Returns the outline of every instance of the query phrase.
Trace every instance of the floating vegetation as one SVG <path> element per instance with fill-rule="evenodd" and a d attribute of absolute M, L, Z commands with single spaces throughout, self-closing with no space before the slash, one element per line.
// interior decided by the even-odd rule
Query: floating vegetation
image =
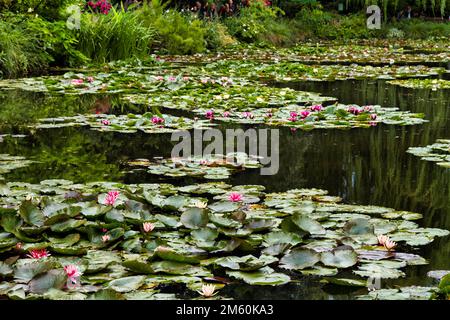
<path fill-rule="evenodd" d="M 134 103 L 180 110 L 195 111 L 201 107 L 203 111 L 205 108 L 225 111 L 230 110 L 234 110 L 249 111 L 254 109 L 282 107 L 290 104 L 307 105 L 329 102 L 328 103 L 336 102 L 336 98 L 328 97 L 324 97 L 317 93 L 298 91 L 288 88 L 276 88 L 260 85 L 256 86 L 238 86 L 225 88 L 221 87 L 204 88 L 204 89 L 167 93 L 163 93 L 156 95 L 125 95 L 123 98 L 127 101 Z M 204 80 L 209 81 L 209 77 Z"/>
<path fill-rule="evenodd" d="M 445 68 L 432 68 L 420 65 L 416 66 L 387 66 L 379 67 L 368 65 L 309 65 L 287 61 L 281 61 L 270 63 L 266 63 L 254 61 L 242 61 L 222 60 L 205 65 L 200 68 L 198 66 L 185 68 L 186 72 L 193 74 L 200 72 L 203 75 L 207 75 L 214 77 L 225 75 L 235 77 L 259 80 L 268 80 L 281 82 L 298 81 L 327 81 L 357 79 L 392 79 L 412 77 L 421 77 L 436 76 L 445 72 Z"/>
<path fill-rule="evenodd" d="M 204 117 L 221 121 L 246 124 L 265 124 L 273 126 L 283 126 L 305 130 L 320 129 L 345 129 L 361 127 L 364 128 L 375 126 L 379 123 L 394 125 L 413 125 L 427 122 L 424 118 L 424 114 L 400 111 L 396 108 L 383 108 L 379 106 L 368 106 L 346 105 L 337 104 L 326 107 L 320 105 L 316 105 L 307 107 L 303 106 L 292 105 L 282 108 L 265 108 L 241 112 L 232 110 L 221 113 L 216 113 L 215 111 L 200 108 L 196 110 L 196 113 L 203 114 Z"/>
<path fill-rule="evenodd" d="M 410 79 L 406 80 L 401 80 L 389 81 L 388 83 L 393 85 L 397 85 L 403 87 L 417 89 L 430 89 L 434 91 L 435 91 L 439 89 L 450 89 L 450 82 L 449 80 L 437 79 Z"/>
<path fill-rule="evenodd" d="M 355 297 L 360 300 L 430 300 L 439 292 L 438 288 L 434 287 L 408 286 L 410 287 L 404 287 L 397 289 L 382 289 L 374 290 L 365 295 Z"/>
<path fill-rule="evenodd" d="M 326 276 L 327 281 L 348 285 L 360 285 L 367 277 L 397 278 L 405 275 L 402 269 L 410 265 L 422 265 L 428 263 L 422 257 L 405 251 L 432 242 L 434 238 L 448 235 L 449 231 L 433 228 L 421 228 L 411 220 L 420 219 L 421 215 L 383 207 L 342 204 L 340 198 L 327 195 L 327 191 L 316 189 L 297 189 L 279 193 L 264 193 L 264 186 L 252 185 L 232 186 L 221 182 L 207 183 L 178 187 L 168 184 L 150 184 L 128 185 L 106 182 L 75 184 L 66 180 L 46 180 L 38 184 L 8 183 L 0 187 L 0 250 L 6 258 L 0 263 L 0 294 L 13 299 L 92 299 L 175 298 L 174 293 L 160 296 L 159 289 L 163 285 L 167 293 L 173 285 L 184 285 L 194 294 L 201 289 L 204 296 L 215 293 L 204 284 L 213 280 L 220 287 L 232 281 L 244 282 L 253 285 L 281 285 L 306 275 Z M 382 236 L 397 242 L 394 248 L 387 249 L 379 244 Z M 351 279 L 343 278 L 340 271 L 353 271 Z"/>
<path fill-rule="evenodd" d="M 295 47 L 273 50 L 272 48 L 264 49 L 252 47 L 236 49 L 232 48 L 222 53 L 214 54 L 201 54 L 193 56 L 171 56 L 165 57 L 165 62 L 190 63 L 213 62 L 227 60 L 236 60 L 247 61 L 251 60 L 263 62 L 272 61 L 286 61 L 306 63 L 325 64 L 362 64 L 381 65 L 428 64 L 432 63 L 437 64 L 442 64 L 450 62 L 450 55 L 448 51 L 448 47 L 444 42 L 442 46 L 433 50 L 406 50 L 401 47 L 393 46 L 386 44 L 372 45 L 350 44 L 344 44 L 337 42 L 323 42 L 322 44 L 314 43 L 302 43 Z"/>
<path fill-rule="evenodd" d="M 2 174 L 6 174 L 16 169 L 27 167 L 35 161 L 28 160 L 24 157 L 18 156 L 14 156 L 7 154 L 0 154 L 0 180 L 3 179 Z"/>
<path fill-rule="evenodd" d="M 440 166 L 447 168 L 450 168 L 450 140 L 439 139 L 434 144 L 424 147 L 411 147 L 406 151 L 416 156 L 421 157 L 422 160 L 436 162 Z"/>
<path fill-rule="evenodd" d="M 187 177 L 185 176 L 200 178 L 216 180 L 229 178 L 231 174 L 251 168 L 259 168 L 261 165 L 257 157 L 253 157 L 243 153 L 231 153 L 226 155 L 221 155 L 215 154 L 205 157 L 197 156 L 199 157 L 178 158 L 160 159 L 156 158 L 153 162 L 147 159 L 139 159 L 130 161 L 126 164 L 133 167 L 141 167 L 146 169 L 151 174 L 169 177 Z"/>
<path fill-rule="evenodd" d="M 54 94 L 64 94 L 77 95 L 101 93 L 103 94 L 110 93 L 146 93 L 183 90 L 192 90 L 197 88 L 210 87 L 220 87 L 229 86 L 233 83 L 227 78 L 210 79 L 210 81 L 205 82 L 199 76 L 191 77 L 183 75 L 180 70 L 171 70 L 169 65 L 166 69 L 145 70 L 141 72 L 134 71 L 124 68 L 118 70 L 111 73 L 101 73 L 95 74 L 95 77 L 87 74 L 70 72 L 60 76 L 51 76 L 10 80 L 0 80 L 0 89 L 18 89 L 37 92 L 48 92 Z M 240 79 L 234 81 L 240 85 L 246 85 L 248 81 Z M 168 74 L 168 71 L 173 71 L 175 74 Z"/>
<path fill-rule="evenodd" d="M 213 124 L 206 120 L 194 121 L 188 118 L 172 116 L 173 115 L 163 115 L 159 113 L 154 113 L 148 112 L 141 115 L 137 114 L 118 115 L 96 114 L 84 115 L 80 115 L 69 117 L 62 117 L 41 119 L 39 123 L 29 127 L 41 129 L 47 129 L 67 127 L 76 127 L 87 126 L 93 130 L 107 132 L 134 133 L 141 131 L 145 133 L 167 133 L 182 130 L 187 130 L 195 128 L 199 129 L 212 126 Z"/>

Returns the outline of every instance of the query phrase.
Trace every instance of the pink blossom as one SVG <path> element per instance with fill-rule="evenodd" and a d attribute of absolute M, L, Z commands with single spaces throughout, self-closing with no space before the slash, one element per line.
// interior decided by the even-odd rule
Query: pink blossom
<path fill-rule="evenodd" d="M 230 116 L 230 112 L 226 111 L 224 112 L 223 113 L 223 117 L 229 117 Z"/>
<path fill-rule="evenodd" d="M 297 128 L 290 128 L 291 133 L 292 132 L 296 132 L 297 130 Z"/>
<path fill-rule="evenodd" d="M 242 196 L 241 194 L 236 192 L 232 192 L 231 194 L 230 192 L 229 198 L 228 196 L 229 201 L 234 202 L 238 202 L 242 201 Z"/>
<path fill-rule="evenodd" d="M 373 126 L 377 126 L 377 122 L 374 122 L 372 121 L 368 123 L 370 124 L 368 125 Z"/>
<path fill-rule="evenodd" d="M 100 122 L 104 125 L 110 125 L 110 121 L 106 119 L 104 119 Z"/>
<path fill-rule="evenodd" d="M 198 162 L 202 165 L 208 165 L 208 161 L 204 159 L 202 159 Z"/>
<path fill-rule="evenodd" d="M 83 79 L 73 79 L 71 82 L 72 85 L 80 85 L 84 83 Z"/>
<path fill-rule="evenodd" d="M 164 79 L 165 78 L 161 76 L 157 76 L 156 79 L 159 81 L 163 81 Z"/>
<path fill-rule="evenodd" d="M 174 82 L 176 81 L 176 78 L 172 76 L 171 75 L 168 79 L 169 81 Z"/>
<path fill-rule="evenodd" d="M 151 120 L 153 124 L 160 124 L 164 123 L 164 119 L 160 117 L 156 116 L 153 116 Z"/>
<path fill-rule="evenodd" d="M 108 235 L 103 235 L 101 238 L 103 242 L 106 242 L 110 240 L 110 236 Z"/>
<path fill-rule="evenodd" d="M 252 113 L 250 112 L 243 112 L 243 116 L 246 118 L 248 118 L 253 119 L 254 117 Z"/>
<path fill-rule="evenodd" d="M 184 76 L 183 79 L 184 81 L 188 81 L 189 79 L 189 77 L 188 76 Z"/>
<path fill-rule="evenodd" d="M 268 112 L 267 114 L 266 112 L 266 117 L 269 118 L 271 118 L 273 116 L 272 112 Z"/>
<path fill-rule="evenodd" d="M 310 112 L 306 110 L 302 111 L 301 110 L 300 114 L 302 118 L 303 119 L 309 116 L 310 114 Z"/>
<path fill-rule="evenodd" d="M 357 115 L 363 112 L 364 111 L 354 106 L 350 106 L 347 110 L 348 112 L 353 114 L 356 115 Z"/>
<path fill-rule="evenodd" d="M 81 276 L 81 272 L 79 270 L 77 266 L 73 265 L 72 265 L 63 266 L 67 276 L 71 282 L 75 284 L 77 282 L 77 278 Z"/>
<path fill-rule="evenodd" d="M 43 249 L 34 249 L 29 251 L 29 254 L 27 254 L 27 257 L 34 259 L 39 259 L 49 257 L 50 255 L 46 249 L 45 248 Z"/>
<path fill-rule="evenodd" d="M 118 198 L 120 194 L 118 191 L 109 191 L 105 199 L 105 205 L 114 205 L 114 204 Z"/>
<path fill-rule="evenodd" d="M 370 119 L 372 120 L 376 120 L 377 118 L 377 114 L 374 113 L 370 115 Z"/>
<path fill-rule="evenodd" d="M 106 228 L 102 228 L 101 231 L 105 233 L 108 231 Z"/>
<path fill-rule="evenodd" d="M 206 110 L 205 117 L 208 119 L 213 120 L 214 118 L 214 111 L 212 110 L 208 110 L 207 112 Z"/>
<path fill-rule="evenodd" d="M 363 110 L 366 112 L 371 112 L 373 109 L 373 107 L 371 106 L 364 106 Z"/>
<path fill-rule="evenodd" d="M 87 76 L 87 81 L 91 83 L 94 81 L 94 77 L 90 76 L 88 78 Z"/>
<path fill-rule="evenodd" d="M 144 224 L 143 222 L 143 228 L 146 233 L 151 232 L 155 227 L 155 225 L 149 222 L 145 222 Z"/>
<path fill-rule="evenodd" d="M 322 105 L 315 105 L 310 107 L 311 111 L 315 111 L 319 112 L 323 109 Z"/>
<path fill-rule="evenodd" d="M 208 79 L 201 79 L 201 83 L 203 84 L 207 84 L 208 83 Z"/>

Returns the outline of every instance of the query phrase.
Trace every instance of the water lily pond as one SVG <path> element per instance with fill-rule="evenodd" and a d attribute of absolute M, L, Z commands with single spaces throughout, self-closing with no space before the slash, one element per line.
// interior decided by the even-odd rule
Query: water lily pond
<path fill-rule="evenodd" d="M 450 92 L 448 88 L 448 47 L 425 48 L 385 48 L 378 46 L 324 44 L 320 46 L 306 46 L 274 52 L 253 49 L 216 55 L 153 58 L 77 70 L 57 70 L 44 77 L 0 81 L 0 299 L 416 299 L 444 299 L 450 291 L 450 187 Z M 279 128 L 279 171 L 274 175 L 260 175 L 263 159 L 238 153 L 208 157 L 172 158 L 172 133 L 212 128 L 223 132 L 231 128 Z M 243 165 L 235 165 L 236 157 L 245 160 Z"/>

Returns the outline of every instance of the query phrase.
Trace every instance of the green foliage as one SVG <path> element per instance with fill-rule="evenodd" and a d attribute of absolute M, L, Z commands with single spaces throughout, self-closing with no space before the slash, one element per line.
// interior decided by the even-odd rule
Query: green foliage
<path fill-rule="evenodd" d="M 108 15 L 96 14 L 82 14 L 81 27 L 79 31 L 79 38 L 78 49 L 86 56 L 96 62 L 104 62 L 144 56 L 148 53 L 152 44 L 155 32 L 153 28 L 145 25 L 141 20 L 141 16 L 139 12 L 135 11 L 124 11 L 122 8 L 117 10 L 113 8 Z"/>
<path fill-rule="evenodd" d="M 81 2 L 78 0 L 0 0 L 0 10 L 6 10 L 11 11 L 17 13 L 26 13 L 39 14 L 37 15 L 46 18 L 44 19 L 55 20 L 61 18 L 62 9 L 66 7 L 67 5 Z"/>
<path fill-rule="evenodd" d="M 255 42 L 267 40 L 274 32 L 281 31 L 281 34 L 286 34 L 287 28 L 283 25 L 278 25 L 277 17 L 280 15 L 285 15 L 283 11 L 276 7 L 267 7 L 260 1 L 253 1 L 249 7 L 242 8 L 239 16 L 235 16 L 225 19 L 224 22 L 228 29 L 231 35 L 242 41 L 250 43 L 251 42 Z"/>
<path fill-rule="evenodd" d="M 357 14 L 345 16 L 334 14 L 317 9 L 312 10 L 304 9 L 297 14 L 296 18 L 297 28 L 303 31 L 308 38 L 342 39 L 355 39 L 367 38 L 371 36 L 372 32 L 366 28 L 366 17 L 361 14 Z"/>
<path fill-rule="evenodd" d="M 182 14 L 181 12 L 171 9 L 165 10 L 166 6 L 162 4 L 160 0 L 152 0 L 150 4 L 145 4 L 142 8 L 137 10 L 143 24 L 149 28 L 153 28 L 156 32 L 156 41 L 157 47 L 165 53 L 174 54 L 190 54 L 202 52 L 206 51 L 206 42 L 205 38 L 208 31 L 204 23 L 195 16 L 188 14 Z M 213 43 L 219 41 L 210 37 L 212 46 L 218 45 Z"/>
<path fill-rule="evenodd" d="M 415 19 L 409 20 L 403 20 L 395 24 L 396 28 L 402 30 L 406 38 L 419 39 L 429 38 L 434 37 L 443 37 L 447 38 L 450 37 L 450 25 L 445 23 L 440 23 L 426 22 Z"/>
<path fill-rule="evenodd" d="M 87 60 L 76 48 L 77 41 L 75 32 L 68 29 L 63 21 L 50 22 L 39 17 L 22 15 L 14 15 L 8 14 L 2 16 L 0 23 L 0 76 L 5 77 L 15 77 L 32 73 L 37 73 L 42 72 L 48 68 L 50 64 L 55 63 L 62 65 L 68 64 L 73 65 L 79 64 Z"/>
<path fill-rule="evenodd" d="M 40 71 L 44 70 L 53 59 L 43 47 L 39 39 L 39 35 L 31 31 L 26 24 L 18 24 L 20 16 L 16 16 L 11 19 L 7 19 L 0 22 L 0 72 L 2 77 L 9 77 L 22 75 L 27 73 Z"/>

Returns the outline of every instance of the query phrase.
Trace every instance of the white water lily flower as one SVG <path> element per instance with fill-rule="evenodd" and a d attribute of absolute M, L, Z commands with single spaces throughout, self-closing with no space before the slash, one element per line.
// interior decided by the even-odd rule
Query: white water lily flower
<path fill-rule="evenodd" d="M 202 295 L 206 298 L 209 298 L 217 294 L 217 292 L 215 293 L 216 286 L 213 284 L 203 284 L 202 286 L 202 290 L 197 292 Z"/>

